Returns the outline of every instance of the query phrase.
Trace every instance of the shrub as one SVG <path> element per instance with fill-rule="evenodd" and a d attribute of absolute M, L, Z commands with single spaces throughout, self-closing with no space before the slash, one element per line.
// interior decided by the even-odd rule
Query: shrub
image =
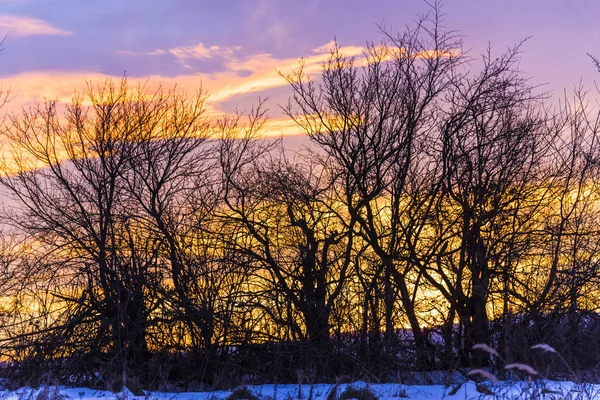
<path fill-rule="evenodd" d="M 235 389 L 234 389 L 231 394 L 227 397 L 227 400 L 260 400 L 249 388 L 245 387 L 239 387 Z"/>
<path fill-rule="evenodd" d="M 339 400 L 348 400 L 352 399 L 363 400 L 378 400 L 377 396 L 367 387 L 357 388 L 352 386 L 348 386 L 339 396 Z"/>

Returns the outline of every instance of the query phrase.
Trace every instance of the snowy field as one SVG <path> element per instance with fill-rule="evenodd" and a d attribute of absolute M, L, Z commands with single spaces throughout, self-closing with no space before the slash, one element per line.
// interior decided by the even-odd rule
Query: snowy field
<path fill-rule="evenodd" d="M 479 387 L 473 382 L 447 387 L 439 385 L 423 386 L 409 386 L 398 384 L 367 384 L 363 382 L 356 382 L 352 384 L 339 384 L 337 394 L 341 394 L 348 385 L 357 388 L 368 387 L 379 400 L 422 399 L 600 399 L 600 385 L 584 384 L 575 384 L 571 382 L 535 381 L 530 383 L 524 382 L 485 383 Z M 226 400 L 232 391 L 192 392 L 173 393 L 163 392 L 146 392 L 146 396 L 135 396 L 127 390 L 118 393 L 82 388 L 48 387 L 39 389 L 25 388 L 10 392 L 6 391 L 1 393 L 1 400 L 68 400 L 115 399 L 119 400 L 134 399 L 199 400 Z M 334 386 L 330 384 L 315 384 L 311 389 L 309 385 L 263 385 L 246 387 L 261 400 L 325 400 Z"/>

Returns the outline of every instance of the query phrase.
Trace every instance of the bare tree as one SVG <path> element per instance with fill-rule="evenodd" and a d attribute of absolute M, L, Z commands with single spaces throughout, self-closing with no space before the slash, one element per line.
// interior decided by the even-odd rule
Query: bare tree
<path fill-rule="evenodd" d="M 306 339 L 317 345 L 325 345 L 330 339 L 330 314 L 336 299 L 342 291 L 349 268 L 353 231 L 344 229 L 341 212 L 331 201 L 331 181 L 326 172 L 308 164 L 301 164 L 288 159 L 283 152 L 273 158 L 261 157 L 260 162 L 252 151 L 248 152 L 248 137 L 230 140 L 222 150 L 227 189 L 226 193 L 227 217 L 240 226 L 248 239 L 237 242 L 240 252 L 248 256 L 257 269 L 256 278 L 265 290 L 263 298 L 273 297 L 273 302 L 262 302 L 258 304 L 277 324 L 289 325 L 294 339 Z M 278 296 L 283 296 L 284 302 L 293 309 L 292 314 L 278 314 L 274 305 Z M 252 116 L 253 131 L 259 126 L 262 115 L 260 109 Z M 302 325 L 298 324 L 296 313 L 302 320 Z M 246 162 L 239 162 L 242 153 Z"/>
<path fill-rule="evenodd" d="M 409 281 L 413 266 L 400 258 L 404 242 L 401 223 L 406 182 L 413 160 L 436 127 L 438 103 L 456 78 L 456 69 L 466 61 L 461 52 L 461 42 L 453 33 L 440 31 L 440 10 L 436 4 L 429 13 L 418 20 L 415 26 L 398 35 L 387 33 L 381 46 L 369 46 L 364 68 L 356 67 L 354 59 L 344 57 L 339 47 L 335 48 L 323 70 L 320 83 L 309 80 L 301 67 L 293 74 L 286 77 L 295 93 L 284 110 L 310 137 L 313 142 L 325 153 L 324 166 L 332 171 L 342 188 L 339 200 L 345 204 L 351 219 L 360 226 L 360 235 L 371 247 L 379 261 L 379 270 L 374 277 L 384 282 L 385 328 L 387 339 L 392 341 L 398 322 L 395 311 L 398 300 L 418 349 L 418 362 L 422 365 L 427 364 L 425 352 L 426 342 L 415 307 L 412 292 L 416 290 Z"/>
<path fill-rule="evenodd" d="M 80 344 L 98 352 L 109 349 L 108 374 L 121 377 L 124 385 L 129 371 L 143 371 L 148 352 L 146 334 L 150 315 L 157 306 L 157 285 L 162 284 L 155 271 L 159 256 L 156 236 L 147 236 L 143 222 L 138 217 L 143 208 L 131 201 L 129 177 L 135 172 L 132 161 L 139 158 L 140 148 L 161 127 L 161 133 L 175 136 L 182 126 L 176 124 L 181 116 L 188 116 L 182 127 L 193 131 L 193 124 L 199 113 L 202 96 L 190 106 L 173 92 L 148 91 L 143 85 L 131 90 L 124 78 L 120 83 L 108 82 L 100 86 L 89 86 L 86 95 L 77 95 L 63 111 L 56 102 L 48 101 L 12 116 L 5 133 L 12 147 L 12 163 L 5 165 L 3 185 L 20 206 L 7 216 L 13 225 L 36 240 L 45 253 L 54 255 L 53 279 L 62 286 L 53 288 L 52 296 L 61 300 L 69 310 L 67 319 L 57 319 L 51 327 L 55 336 L 72 337 L 74 330 L 89 329 L 86 334 L 78 333 L 78 339 L 87 338 Z"/>

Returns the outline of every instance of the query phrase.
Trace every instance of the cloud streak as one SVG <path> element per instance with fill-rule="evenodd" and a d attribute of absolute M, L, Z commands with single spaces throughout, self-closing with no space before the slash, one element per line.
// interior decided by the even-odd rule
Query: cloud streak
<path fill-rule="evenodd" d="M 0 14 L 0 32 L 15 37 L 42 36 L 62 36 L 73 35 L 73 32 L 56 27 L 45 21 L 39 19 L 23 16 Z"/>
<path fill-rule="evenodd" d="M 194 59 L 200 60 L 205 59 L 211 59 L 215 57 L 220 57 L 228 59 L 234 56 L 234 52 L 240 50 L 240 46 L 229 47 L 219 46 L 217 45 L 207 46 L 202 43 L 199 43 L 194 46 L 181 46 L 166 50 L 156 50 L 148 54 L 157 54 L 157 55 L 169 53 L 176 57 L 182 64 L 188 68 L 192 69 L 192 67 L 187 64 L 187 60 Z"/>
<path fill-rule="evenodd" d="M 119 50 L 115 52 L 118 55 L 141 56 L 139 55 L 154 56 L 162 56 L 170 54 L 176 58 L 180 64 L 189 69 L 195 69 L 187 63 L 190 60 L 205 60 L 217 58 L 222 59 L 230 59 L 234 57 L 235 52 L 242 50 L 241 46 L 231 46 L 233 47 L 214 45 L 208 46 L 201 42 L 197 43 L 199 44 L 186 46 L 179 46 L 167 49 L 157 49 L 145 52 L 137 52 L 129 50 Z"/>
<path fill-rule="evenodd" d="M 192 46 L 181 46 L 168 49 L 156 49 L 151 51 L 139 53 L 126 50 L 118 51 L 117 54 L 128 56 L 158 56 L 171 55 L 189 69 L 194 71 L 189 74 L 172 77 L 158 76 L 150 77 L 151 81 L 157 80 L 166 84 L 177 83 L 180 87 L 191 88 L 199 88 L 199 82 L 203 82 L 203 88 L 210 92 L 209 103 L 216 104 L 226 101 L 236 96 L 263 91 L 288 85 L 286 81 L 280 74 L 289 72 L 299 67 L 299 57 L 287 58 L 278 58 L 269 53 L 239 56 L 240 46 L 229 47 L 214 45 L 209 46 L 202 43 Z M 330 58 L 330 50 L 335 45 L 332 41 L 313 50 L 313 54 L 302 59 L 304 72 L 308 74 L 314 74 L 320 72 L 323 63 Z M 222 62 L 222 67 L 219 71 L 207 73 L 196 71 L 188 64 L 190 60 L 207 60 L 216 59 Z M 339 49 L 342 54 L 356 58 L 360 66 L 367 48 L 355 46 L 344 46 Z"/>
<path fill-rule="evenodd" d="M 280 74 L 290 73 L 299 66 L 299 58 L 278 58 L 268 53 L 245 56 L 239 56 L 240 47 L 208 46 L 201 43 L 194 46 L 173 48 L 168 50 L 156 49 L 146 53 L 120 52 L 126 56 L 137 56 L 143 54 L 153 56 L 172 56 L 185 63 L 190 59 L 207 59 L 218 58 L 222 65 L 217 72 L 204 72 L 194 71 L 174 76 L 157 75 L 128 77 L 130 82 L 147 82 L 149 89 L 162 85 L 166 87 L 176 86 L 190 92 L 202 89 L 210 94 L 207 103 L 209 113 L 216 115 L 221 114 L 225 103 L 233 98 L 249 94 L 262 93 L 268 90 L 288 86 L 287 82 Z M 10 90 L 15 96 L 15 100 L 7 105 L 9 109 L 16 111 L 24 105 L 31 104 L 44 98 L 56 99 L 64 103 L 70 101 L 75 92 L 85 92 L 88 81 L 97 84 L 109 79 L 119 80 L 122 76 L 114 76 L 101 73 L 54 71 L 22 73 L 5 77 L 1 80 L 10 85 Z M 302 59 L 302 67 L 305 74 L 314 76 L 319 74 L 323 65 L 330 58 L 330 50 L 336 45 L 332 41 L 314 49 L 310 55 Z M 354 58 L 357 66 L 366 65 L 369 61 L 365 54 L 368 49 L 357 46 L 343 46 L 339 48 L 341 54 Z M 286 135 L 297 131 L 293 125 L 282 120 L 270 122 L 269 127 L 273 134 L 277 135 L 281 134 Z M 436 53 L 425 52 L 415 55 L 424 58 L 436 56 Z"/>

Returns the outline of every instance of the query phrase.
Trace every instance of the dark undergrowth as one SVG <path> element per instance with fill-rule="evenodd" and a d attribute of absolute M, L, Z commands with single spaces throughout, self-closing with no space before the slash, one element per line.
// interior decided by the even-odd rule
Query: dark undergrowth
<path fill-rule="evenodd" d="M 115 356 L 98 351 L 79 352 L 68 357 L 43 356 L 44 343 L 37 343 L 38 353 L 16 362 L 2 364 L 0 374 L 7 388 L 56 384 L 80 386 L 118 391 L 125 385 L 136 393 L 142 387 L 149 390 L 194 390 L 229 389 L 249 384 L 286 383 L 349 382 L 359 380 L 370 382 L 396 382 L 410 384 L 453 384 L 462 379 L 473 366 L 457 350 L 449 354 L 441 330 L 433 329 L 428 332 L 430 366 L 423 367 L 416 364 L 415 349 L 409 336 L 403 330 L 392 340 L 349 334 L 332 338 L 328 343 L 318 345 L 310 343 L 278 343 L 250 344 L 207 351 L 148 352 L 143 361 L 124 366 L 113 364 Z M 521 317 L 494 321 L 490 327 L 492 341 L 489 345 L 498 351 L 500 358 L 490 357 L 486 368 L 502 379 L 508 377 L 503 364 L 517 362 L 530 365 L 546 377 L 552 379 L 570 379 L 574 373 L 579 382 L 600 382 L 600 316 L 593 313 L 578 313 L 570 316 L 548 315 L 533 319 Z M 530 351 L 531 346 L 540 343 L 550 345 L 561 357 L 545 352 Z M 452 340 L 460 336 L 460 327 L 456 327 Z"/>

